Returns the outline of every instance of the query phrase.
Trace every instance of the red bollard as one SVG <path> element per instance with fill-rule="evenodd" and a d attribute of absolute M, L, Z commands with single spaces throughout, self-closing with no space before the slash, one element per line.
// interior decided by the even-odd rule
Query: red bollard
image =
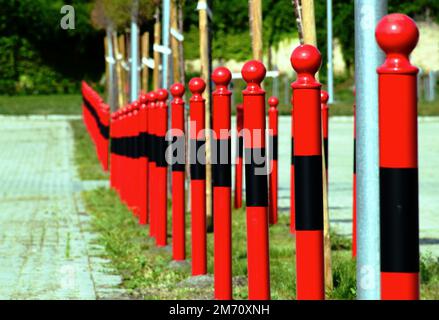
<path fill-rule="evenodd" d="M 296 230 L 296 225 L 295 202 L 295 168 L 294 163 L 295 165 L 294 158 L 294 111 L 293 100 L 291 100 L 292 107 L 291 112 L 291 153 L 290 176 L 290 233 L 295 236 Z"/>
<path fill-rule="evenodd" d="M 327 103 L 329 97 L 327 92 L 323 90 L 321 90 L 321 117 L 322 125 L 323 141 L 323 145 L 325 164 L 325 168 L 327 187 L 328 189 L 328 168 L 329 152 L 328 154 L 329 148 L 328 149 L 329 143 L 328 138 L 329 120 L 329 116 L 328 112 L 329 108 Z"/>
<path fill-rule="evenodd" d="M 407 16 L 402 14 L 391 14 L 382 18 L 376 28 L 376 36 L 377 42 L 386 55 L 384 63 L 377 69 L 378 75 L 379 97 L 380 189 L 380 213 L 381 273 L 381 299 L 386 300 L 412 300 L 419 299 L 419 217 L 418 194 L 417 105 L 417 77 L 418 69 L 409 62 L 409 55 L 416 46 L 419 36 L 419 32 L 415 22 Z"/>
<path fill-rule="evenodd" d="M 228 300 L 232 300 L 232 266 L 231 201 L 231 139 L 230 135 L 231 125 L 231 91 L 228 90 L 228 86 L 231 80 L 231 73 L 226 67 L 217 67 L 212 74 L 212 79 L 216 86 L 215 90 L 212 94 L 213 104 L 213 114 L 212 112 L 214 138 L 213 139 L 213 157 L 213 206 L 214 228 L 214 281 L 215 299 Z"/>
<path fill-rule="evenodd" d="M 314 74 L 318 71 L 321 63 L 321 55 L 317 48 L 311 45 L 300 45 L 293 52 L 291 56 L 291 64 L 297 73 L 297 80 L 292 83 L 294 112 L 294 149 L 295 183 L 296 235 L 296 288 L 298 300 L 316 300 L 325 298 L 324 283 L 323 218 L 323 190 L 322 167 L 322 151 L 321 144 L 322 136 L 320 90 L 321 84 L 314 78 Z"/>
<path fill-rule="evenodd" d="M 171 86 L 171 93 L 173 97 L 173 101 L 171 102 L 172 124 L 172 130 L 173 144 L 176 145 L 176 151 L 177 155 L 173 158 L 172 169 L 172 238 L 173 260 L 178 261 L 185 260 L 186 256 L 185 245 L 185 159 L 185 134 L 184 111 L 184 104 L 183 97 L 185 90 L 184 84 L 176 83 Z"/>
<path fill-rule="evenodd" d="M 189 88 L 192 94 L 190 101 L 190 117 L 191 121 L 190 132 L 190 149 L 191 179 L 191 188 L 192 236 L 192 276 L 207 274 L 206 237 L 206 190 L 205 147 L 205 101 L 202 94 L 206 86 L 204 81 L 200 78 L 192 78 L 189 83 Z"/>
<path fill-rule="evenodd" d="M 157 146 L 156 153 L 156 179 L 154 183 L 156 189 L 157 205 L 156 212 L 157 216 L 156 223 L 156 245 L 160 247 L 167 245 L 167 165 L 168 167 L 166 156 L 167 142 L 166 138 L 168 119 L 167 101 L 168 93 L 166 89 L 159 89 L 157 92 L 157 96 L 158 102 L 156 108 L 156 116 L 157 114 L 156 123 Z"/>
<path fill-rule="evenodd" d="M 269 176 L 269 192 L 270 196 L 269 201 L 269 220 L 270 224 L 276 224 L 278 221 L 278 110 L 277 108 L 279 101 L 275 96 L 269 98 L 268 103 L 270 107 L 268 111 L 269 117 L 269 126 L 271 138 L 270 159 L 270 164 L 271 170 Z"/>
<path fill-rule="evenodd" d="M 139 99 L 141 104 L 139 112 L 139 132 L 140 130 L 139 139 L 140 147 L 139 154 L 140 159 L 139 178 L 140 184 L 139 189 L 140 195 L 139 202 L 139 225 L 146 225 L 148 222 L 148 216 L 147 212 L 148 204 L 148 170 L 149 162 L 147 153 L 148 133 L 148 109 L 147 102 L 148 104 L 148 99 L 146 94 L 141 94 Z"/>
<path fill-rule="evenodd" d="M 353 208 L 352 231 L 352 257 L 356 259 L 357 251 L 357 233 L 356 210 L 356 193 L 357 195 L 356 188 L 356 105 L 354 102 L 353 109 L 353 119 L 354 127 L 353 138 L 354 136 L 353 143 L 353 152 L 354 150 L 353 159 L 354 159 L 353 163 Z M 355 95 L 355 89 L 354 91 L 354 97 Z"/>
<path fill-rule="evenodd" d="M 114 167 L 115 159 L 115 149 L 113 144 L 113 140 L 115 137 L 116 123 L 117 119 L 116 112 L 115 112 L 111 114 L 110 123 L 110 138 L 109 136 L 110 142 L 110 159 L 109 157 L 110 165 L 110 185 L 111 189 L 115 190 L 116 188 L 115 175 L 115 165 Z"/>
<path fill-rule="evenodd" d="M 243 138 L 242 134 L 243 124 L 243 105 L 239 103 L 236 107 L 236 115 L 237 137 L 237 151 L 236 155 L 237 157 L 237 161 L 235 167 L 235 190 L 234 205 L 235 209 L 242 208 L 242 187 L 243 165 Z"/>
<path fill-rule="evenodd" d="M 156 213 L 156 204 L 157 200 L 156 195 L 156 179 L 155 175 L 156 171 L 156 148 L 157 150 L 156 141 L 156 124 L 157 120 L 156 113 L 156 103 L 157 97 L 155 92 L 149 92 L 147 96 L 149 100 L 148 115 L 149 142 L 149 156 L 148 179 L 149 186 L 148 187 L 149 220 L 150 228 L 150 237 L 155 237 Z"/>
<path fill-rule="evenodd" d="M 249 299 L 254 300 L 270 299 L 269 245 L 268 232 L 268 214 L 267 210 L 268 202 L 267 168 L 265 134 L 265 91 L 259 86 L 265 76 L 266 70 L 263 64 L 255 59 L 246 63 L 243 67 L 241 73 L 244 80 L 247 84 L 247 88 L 243 91 L 244 121 L 244 146 L 245 158 L 247 233 L 248 259 L 248 295 Z"/>

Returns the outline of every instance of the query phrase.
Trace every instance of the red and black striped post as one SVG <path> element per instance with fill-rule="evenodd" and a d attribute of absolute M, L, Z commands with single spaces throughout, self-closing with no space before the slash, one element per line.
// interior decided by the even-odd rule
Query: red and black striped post
<path fill-rule="evenodd" d="M 291 55 L 291 64 L 297 73 L 297 79 L 292 85 L 293 90 L 294 120 L 295 201 L 296 215 L 296 278 L 297 300 L 303 300 L 324 299 L 324 261 L 323 238 L 323 194 L 322 163 L 322 136 L 320 91 L 321 85 L 314 77 L 321 64 L 321 54 L 315 46 L 305 44 L 297 47 Z"/>
<path fill-rule="evenodd" d="M 184 111 L 184 102 L 183 97 L 185 90 L 184 84 L 176 83 L 172 85 L 170 90 L 173 97 L 171 104 L 172 122 L 172 142 L 176 147 L 172 161 L 172 236 L 173 260 L 178 261 L 185 260 L 186 256 L 185 245 L 185 158 L 185 134 Z"/>
<path fill-rule="evenodd" d="M 141 94 L 139 99 L 141 104 L 139 111 L 139 118 L 140 122 L 139 129 L 140 132 L 139 137 L 140 150 L 139 154 L 140 160 L 139 176 L 140 184 L 139 191 L 140 189 L 139 208 L 139 224 L 144 225 L 148 224 L 148 216 L 147 212 L 148 204 L 148 169 L 149 163 L 147 151 L 148 135 L 148 98 L 146 94 Z"/>
<path fill-rule="evenodd" d="M 269 201 L 269 220 L 270 224 L 276 224 L 278 221 L 278 111 L 277 107 L 279 102 L 278 98 L 273 96 L 268 99 L 269 108 L 268 112 L 269 116 L 269 123 L 271 146 L 269 156 L 270 154 L 270 168 L 271 168 L 269 176 L 269 192 L 270 196 Z"/>
<path fill-rule="evenodd" d="M 139 141 L 140 131 L 140 104 L 137 100 L 132 103 L 133 109 L 131 123 L 132 136 L 130 137 L 132 142 L 131 167 L 131 176 L 130 183 L 131 187 L 132 203 L 132 208 L 133 212 L 136 216 L 140 217 L 140 199 L 141 195 L 140 190 L 140 179 L 139 179 L 141 164 L 141 159 L 139 156 L 140 145 Z"/>
<path fill-rule="evenodd" d="M 147 94 L 149 102 L 148 113 L 149 149 L 149 155 L 148 180 L 149 185 L 148 188 L 149 219 L 150 229 L 150 237 L 155 237 L 156 213 L 156 204 L 157 200 L 156 193 L 156 152 L 157 148 L 156 125 L 157 124 L 156 107 L 157 96 L 155 92 L 152 91 Z"/>
<path fill-rule="evenodd" d="M 236 145 L 237 151 L 236 156 L 237 158 L 235 168 L 235 188 L 234 205 L 235 209 L 242 208 L 242 191 L 243 161 L 243 137 L 242 133 L 243 125 L 243 105 L 239 103 L 236 107 L 236 117 L 237 139 L 237 147 Z"/>
<path fill-rule="evenodd" d="M 356 105 L 354 102 L 353 107 L 353 128 L 354 126 L 353 135 L 353 190 L 353 207 L 352 230 L 352 257 L 355 258 L 357 254 L 357 235 L 356 202 L 356 184 L 357 186 L 356 179 Z M 354 90 L 354 97 L 355 95 L 355 88 Z"/>
<path fill-rule="evenodd" d="M 295 197 L 295 168 L 294 163 L 295 165 L 294 158 L 294 109 L 293 100 L 291 100 L 292 107 L 291 112 L 291 153 L 290 176 L 290 233 L 295 236 L 296 230 Z"/>
<path fill-rule="evenodd" d="M 244 80 L 247 84 L 247 88 L 243 91 L 244 123 L 244 145 L 245 159 L 247 234 L 248 260 L 248 295 L 249 299 L 270 299 L 269 245 L 268 232 L 268 192 L 265 129 L 266 116 L 265 115 L 265 92 L 260 86 L 266 74 L 266 70 L 263 64 L 255 59 L 244 64 L 241 72 Z"/>
<path fill-rule="evenodd" d="M 205 89 L 206 85 L 203 79 L 199 78 L 192 78 L 189 83 L 189 88 L 192 94 L 190 101 L 190 118 L 191 122 L 190 131 L 190 149 L 191 179 L 191 189 L 192 237 L 192 275 L 203 275 L 207 273 L 206 221 L 206 183 L 205 154 L 205 99 L 201 96 Z"/>
<path fill-rule="evenodd" d="M 167 245 L 167 165 L 168 167 L 166 156 L 167 143 L 166 136 L 168 124 L 168 112 L 167 103 L 168 93 L 166 89 L 159 89 L 157 92 L 157 97 L 158 101 L 156 109 L 156 116 L 157 114 L 156 123 L 157 146 L 156 153 L 156 179 L 155 183 L 157 202 L 157 208 L 156 212 L 157 216 L 156 223 L 156 245 L 160 247 Z"/>
<path fill-rule="evenodd" d="M 418 157 L 417 134 L 417 77 L 418 69 L 409 62 L 409 55 L 416 46 L 419 36 L 419 32 L 415 22 L 407 16 L 402 14 L 391 14 L 382 18 L 376 28 L 376 39 L 379 45 L 386 55 L 384 63 L 378 68 L 379 104 L 380 182 L 381 293 L 381 299 L 411 300 L 419 299 L 419 218 L 418 195 Z"/>
<path fill-rule="evenodd" d="M 110 180 L 110 185 L 111 189 L 116 190 L 115 169 L 115 159 L 116 157 L 113 142 L 116 136 L 117 116 L 117 112 L 115 112 L 111 114 L 110 130 Z"/>
<path fill-rule="evenodd" d="M 328 112 L 329 108 L 327 103 L 328 101 L 329 96 L 327 92 L 323 90 L 321 90 L 321 115 L 323 139 L 323 146 L 325 163 L 325 167 L 326 179 L 328 185 L 328 170 L 329 150 L 328 146 L 329 146 L 328 142 L 329 142 L 328 138 L 329 120 L 329 114 Z"/>
<path fill-rule="evenodd" d="M 213 123 L 213 180 L 213 206 L 214 228 L 214 291 L 215 299 L 228 300 L 232 299 L 232 263 L 231 204 L 231 139 L 230 135 L 231 125 L 231 93 L 228 89 L 231 79 L 231 73 L 226 67 L 217 67 L 212 74 L 212 79 L 216 86 L 215 90 L 212 94 L 213 100 L 213 111 L 212 115 Z"/>

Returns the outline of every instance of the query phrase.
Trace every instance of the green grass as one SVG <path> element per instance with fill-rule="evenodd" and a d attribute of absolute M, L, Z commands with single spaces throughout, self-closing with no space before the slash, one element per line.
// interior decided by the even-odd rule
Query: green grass
<path fill-rule="evenodd" d="M 82 98 L 80 94 L 61 94 L 57 95 L 40 95 L 18 96 L 10 96 L 0 95 L 0 114 L 9 115 L 44 115 L 55 114 L 70 115 L 81 114 L 81 108 Z"/>
<path fill-rule="evenodd" d="M 98 161 L 95 151 L 94 147 L 83 123 L 82 120 L 71 120 L 70 123 L 73 131 L 74 137 L 74 145 L 75 151 L 74 155 L 75 163 L 78 169 L 79 177 L 83 180 L 99 180 L 108 179 L 109 175 L 103 171 Z"/>
<path fill-rule="evenodd" d="M 201 284 L 191 281 L 190 264 L 184 264 L 178 267 L 172 265 L 170 248 L 157 249 L 149 236 L 148 227 L 140 227 L 132 214 L 119 200 L 113 191 L 103 188 L 83 193 L 87 211 L 92 215 L 92 229 L 100 235 L 98 242 L 106 248 L 105 257 L 110 259 L 116 269 L 123 277 L 123 285 L 134 298 L 153 299 L 211 299 L 213 295 L 213 287 L 211 281 Z M 272 299 L 295 299 L 295 249 L 294 238 L 289 234 L 288 215 L 282 214 L 277 225 L 270 227 L 270 255 L 271 293 Z M 334 289 L 326 294 L 329 299 L 356 299 L 356 264 L 351 255 L 349 239 L 332 234 L 332 256 Z M 247 277 L 245 210 L 234 210 L 233 215 L 233 248 L 232 253 L 234 284 L 234 299 L 247 299 Z M 421 256 L 421 294 L 423 299 L 439 299 L 439 261 L 431 256 Z M 208 233 L 208 273 L 213 274 L 213 235 Z M 187 213 L 187 253 L 190 260 L 190 215 Z M 172 228 L 169 222 L 168 234 Z"/>

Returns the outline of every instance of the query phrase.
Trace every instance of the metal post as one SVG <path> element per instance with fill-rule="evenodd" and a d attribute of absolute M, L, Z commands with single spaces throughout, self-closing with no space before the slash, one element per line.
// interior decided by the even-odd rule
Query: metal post
<path fill-rule="evenodd" d="M 355 62 L 356 106 L 356 133 L 357 211 L 357 299 L 366 300 L 380 299 L 380 263 L 379 178 L 378 133 L 378 80 L 376 70 L 383 61 L 383 55 L 375 40 L 375 27 L 380 18 L 387 13 L 387 0 L 355 0 Z"/>
<path fill-rule="evenodd" d="M 133 0 L 133 4 L 131 20 L 131 80 L 130 101 L 132 102 L 136 100 L 138 96 L 139 88 L 139 74 L 138 70 L 139 54 L 138 41 L 139 43 L 139 32 L 137 23 L 138 15 L 138 4 L 139 6 L 138 0 L 134 1 Z"/>
<path fill-rule="evenodd" d="M 328 59 L 327 64 L 327 88 L 329 97 L 328 104 L 332 104 L 334 99 L 333 73 L 333 46 L 332 23 L 332 0 L 327 0 L 327 55 Z"/>
<path fill-rule="evenodd" d="M 170 0 L 163 0 L 162 3 L 162 44 L 164 48 L 170 48 L 169 42 L 170 14 Z M 162 88 L 168 89 L 169 71 L 169 53 L 164 50 L 162 57 Z"/>

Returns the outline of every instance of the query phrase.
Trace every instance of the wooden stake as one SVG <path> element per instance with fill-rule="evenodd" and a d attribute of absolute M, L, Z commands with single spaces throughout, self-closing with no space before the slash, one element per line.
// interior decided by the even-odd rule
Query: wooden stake
<path fill-rule="evenodd" d="M 112 37 L 113 37 L 114 48 L 114 52 L 116 63 L 116 69 L 117 85 L 118 107 L 120 108 L 124 105 L 123 92 L 122 68 L 121 62 L 122 62 L 119 58 L 121 57 L 118 38 L 116 32 L 114 32 Z"/>
<path fill-rule="evenodd" d="M 333 290 L 332 268 L 331 251 L 331 246 L 329 224 L 328 194 L 328 186 L 326 178 L 325 159 L 325 152 L 323 142 L 323 135 L 322 138 L 322 171 L 323 187 L 324 231 L 324 246 L 325 268 L 325 284 L 326 290 Z M 305 44 L 310 44 L 317 47 L 314 7 L 314 0 L 306 0 L 301 3 L 302 10 L 301 15 L 302 13 L 303 38 Z M 316 74 L 316 78 L 318 79 L 318 74 Z"/>
<path fill-rule="evenodd" d="M 105 75 L 106 89 L 107 99 L 108 99 L 110 88 L 109 70 L 110 66 L 109 62 L 108 62 L 106 57 L 108 56 L 108 38 L 106 35 L 104 38 L 104 49 L 105 67 Z"/>
<path fill-rule="evenodd" d="M 206 157 L 206 205 L 207 227 L 209 231 L 212 230 L 213 221 L 212 216 L 212 185 L 211 166 L 210 125 L 211 112 L 210 107 L 210 92 L 211 90 L 210 85 L 209 62 L 209 44 L 208 15 L 206 9 L 199 9 L 199 21 L 200 43 L 201 76 L 206 83 L 205 97 L 206 101 L 205 113 L 206 125 L 205 127 L 206 131 L 206 143 L 205 147 Z M 207 0 L 200 0 L 199 3 L 203 3 L 203 1 L 207 7 Z"/>
<path fill-rule="evenodd" d="M 141 46 L 142 48 L 142 60 L 144 59 L 148 59 L 149 57 L 149 32 L 145 32 L 142 36 Z M 149 84 L 149 67 L 147 66 L 143 66 L 142 69 L 142 83 L 141 87 L 144 92 L 148 92 Z"/>
<path fill-rule="evenodd" d="M 171 47 L 173 59 L 173 82 L 175 83 L 180 82 L 181 78 L 180 71 L 180 59 L 179 42 L 171 33 Z M 172 0 L 171 3 L 170 17 L 171 23 L 171 29 L 176 30 L 174 31 L 179 31 L 178 24 L 177 6 L 178 6 L 177 0 Z"/>
<path fill-rule="evenodd" d="M 127 71 L 122 67 L 122 63 L 126 62 L 125 61 L 126 54 L 125 45 L 125 38 L 124 34 L 121 34 L 118 38 L 118 49 L 121 56 L 121 59 L 119 64 L 120 66 L 121 74 L 120 78 L 121 84 L 120 88 L 119 88 L 122 101 L 122 104 L 118 107 L 123 107 L 126 103 L 127 100 L 126 95 L 126 90 L 127 82 L 126 84 L 127 75 Z"/>
<path fill-rule="evenodd" d="M 253 59 L 261 61 L 263 60 L 262 34 L 262 11 L 261 0 L 249 0 L 250 26 L 252 42 Z"/>
<path fill-rule="evenodd" d="M 154 59 L 153 80 L 153 89 L 156 90 L 160 88 L 160 72 L 159 68 L 161 61 L 160 54 L 161 53 L 155 50 L 154 51 L 153 55 Z M 154 45 L 160 45 L 161 39 L 161 28 L 160 17 L 158 9 L 157 8 L 156 15 L 156 20 L 154 26 Z"/>

